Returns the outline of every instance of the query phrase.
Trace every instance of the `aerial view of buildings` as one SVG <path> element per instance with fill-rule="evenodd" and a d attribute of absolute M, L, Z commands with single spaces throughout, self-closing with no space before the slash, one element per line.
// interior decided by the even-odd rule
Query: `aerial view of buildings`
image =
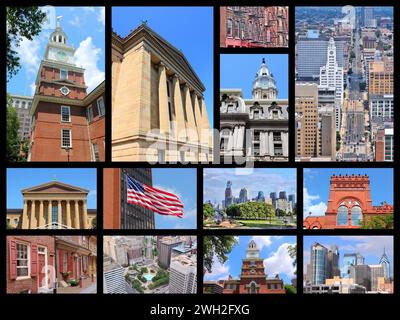
<path fill-rule="evenodd" d="M 96 169 L 47 169 L 9 168 L 7 171 L 7 211 L 6 220 L 8 229 L 95 229 L 97 225 L 97 196 Z"/>
<path fill-rule="evenodd" d="M 196 169 L 192 168 L 103 168 L 103 184 L 104 194 L 103 198 L 104 218 L 104 229 L 196 229 L 197 201 Z M 175 209 L 179 209 L 179 213 L 175 213 Z M 132 180 L 136 186 L 131 185 Z M 172 198 L 175 203 L 170 203 Z M 150 201 L 153 206 L 149 207 Z M 133 198 L 136 194 L 137 198 Z"/>
<path fill-rule="evenodd" d="M 38 293 L 47 294 L 58 293 L 56 294 L 69 293 L 97 293 L 97 236 L 91 236 L 82 235 L 35 236 L 13 235 L 15 236 L 7 236 L 7 253 L 6 257 L 7 271 L 7 293 L 18 294 L 24 293 L 33 294 Z"/>
<path fill-rule="evenodd" d="M 286 229 L 295 228 L 297 219 L 296 186 L 296 169 L 266 169 L 256 168 L 252 169 L 242 168 L 231 169 L 225 168 L 205 168 L 203 174 L 203 227 L 208 229 L 231 228 L 247 229 L 251 228 Z"/>
<path fill-rule="evenodd" d="M 213 12 L 211 7 L 113 7 L 112 12 L 113 23 L 112 44 L 112 161 L 176 162 L 212 162 L 212 135 L 209 114 L 213 115 L 212 108 L 213 42 L 212 38 Z M 194 19 L 198 20 L 196 24 L 192 24 Z M 196 37 L 196 41 L 189 41 Z"/>
<path fill-rule="evenodd" d="M 111 294 L 121 294 L 134 293 L 138 294 L 149 293 L 192 294 L 197 293 L 197 241 L 196 236 L 104 236 L 104 261 L 103 265 L 104 293 Z"/>
<path fill-rule="evenodd" d="M 250 6 L 220 6 L 220 47 L 237 48 L 258 48 L 281 47 L 288 47 L 289 21 L 289 11 L 288 7 L 278 6 L 274 7 Z"/>
<path fill-rule="evenodd" d="M 393 58 L 393 7 L 296 7 L 296 86 L 295 91 L 296 161 L 393 161 L 393 95 L 394 91 Z"/>
<path fill-rule="evenodd" d="M 46 6 L 41 8 L 33 7 L 32 11 L 24 13 L 30 24 L 30 30 L 22 37 L 11 34 L 12 42 L 7 48 L 8 63 L 7 94 L 7 116 L 10 122 L 17 123 L 8 133 L 8 141 L 7 158 L 12 161 L 105 161 L 105 116 L 106 112 L 105 97 L 104 47 L 105 7 L 74 8 Z M 25 8 L 14 8 L 20 16 Z M 17 127 L 18 138 L 12 134 Z"/>
<path fill-rule="evenodd" d="M 393 169 L 389 168 L 382 168 L 346 169 L 304 168 L 303 209 L 304 220 L 303 223 L 303 229 L 393 229 L 394 224 L 393 187 Z"/>
<path fill-rule="evenodd" d="M 220 159 L 222 163 L 243 163 L 247 161 L 288 161 L 289 148 L 288 127 L 288 56 L 284 54 L 259 55 L 249 54 L 226 54 L 220 56 L 220 83 L 221 87 L 220 92 Z M 236 71 L 236 66 L 240 66 L 241 73 Z"/>
<path fill-rule="evenodd" d="M 203 248 L 204 255 L 203 264 L 204 270 L 203 293 L 208 294 L 275 294 L 296 293 L 296 253 L 297 251 L 296 238 L 292 236 L 279 237 L 269 236 L 205 236 Z"/>
<path fill-rule="evenodd" d="M 370 293 L 381 294 L 392 294 L 394 288 L 393 275 L 393 236 L 304 236 L 304 293 L 311 294 L 366 294 Z"/>

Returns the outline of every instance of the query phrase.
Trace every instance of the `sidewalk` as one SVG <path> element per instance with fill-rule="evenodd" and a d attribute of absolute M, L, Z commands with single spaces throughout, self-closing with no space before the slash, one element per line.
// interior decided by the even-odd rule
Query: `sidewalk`
<path fill-rule="evenodd" d="M 82 282 L 82 287 L 81 289 L 79 285 L 75 287 L 70 286 L 65 288 L 57 288 L 57 293 L 60 294 L 66 294 L 70 293 L 74 294 L 79 293 L 96 293 L 97 291 L 97 279 L 98 278 L 94 277 L 94 282 L 91 281 L 91 278 L 83 279 Z"/>

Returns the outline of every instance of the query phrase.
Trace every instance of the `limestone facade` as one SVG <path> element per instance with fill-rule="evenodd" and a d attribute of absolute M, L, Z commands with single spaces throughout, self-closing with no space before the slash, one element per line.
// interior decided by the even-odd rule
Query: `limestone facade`
<path fill-rule="evenodd" d="M 206 89 L 182 53 L 162 38 L 144 23 L 124 38 L 112 33 L 112 161 L 148 161 L 160 162 L 177 161 L 181 162 L 190 161 L 212 161 L 212 142 L 209 121 L 203 94 Z"/>

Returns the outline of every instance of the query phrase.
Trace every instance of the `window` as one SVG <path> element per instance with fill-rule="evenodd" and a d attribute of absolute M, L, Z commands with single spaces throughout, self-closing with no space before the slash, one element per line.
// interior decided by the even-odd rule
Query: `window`
<path fill-rule="evenodd" d="M 100 160 L 99 155 L 98 145 L 94 143 L 92 144 L 93 160 L 97 162 L 101 161 Z"/>
<path fill-rule="evenodd" d="M 17 277 L 25 277 L 29 276 L 29 264 L 30 266 L 29 259 L 29 249 L 28 245 L 20 243 L 17 243 Z"/>
<path fill-rule="evenodd" d="M 104 116 L 105 112 L 104 100 L 103 97 L 101 97 L 97 100 L 97 104 L 98 112 L 99 117 Z"/>
<path fill-rule="evenodd" d="M 70 122 L 71 120 L 70 107 L 68 106 L 61 106 L 61 121 L 64 122 Z"/>
<path fill-rule="evenodd" d="M 61 147 L 64 148 L 72 148 L 72 136 L 71 129 L 61 129 Z"/>
<path fill-rule="evenodd" d="M 87 113 L 87 119 L 89 123 L 93 120 L 93 109 L 91 105 L 89 108 L 88 106 Z"/>
<path fill-rule="evenodd" d="M 56 205 L 52 205 L 52 224 L 55 225 L 58 223 L 58 206 Z"/>
<path fill-rule="evenodd" d="M 362 211 L 360 207 L 358 206 L 353 206 L 352 210 L 351 211 L 352 215 L 351 220 L 352 218 L 352 224 L 353 226 L 357 226 L 361 225 L 362 219 Z"/>
<path fill-rule="evenodd" d="M 64 69 L 60 69 L 60 79 L 63 80 L 68 79 L 68 71 Z"/>
<path fill-rule="evenodd" d="M 232 36 L 232 22 L 229 18 L 227 21 L 227 36 Z"/>
<path fill-rule="evenodd" d="M 348 223 L 348 209 L 347 207 L 342 205 L 338 209 L 338 220 L 337 224 L 340 225 L 347 225 Z"/>

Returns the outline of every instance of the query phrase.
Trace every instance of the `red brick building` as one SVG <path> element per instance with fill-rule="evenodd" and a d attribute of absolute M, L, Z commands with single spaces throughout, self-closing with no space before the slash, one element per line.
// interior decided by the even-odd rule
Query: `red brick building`
<path fill-rule="evenodd" d="M 239 279 L 233 279 L 230 275 L 228 280 L 224 281 L 223 293 L 226 294 L 284 294 L 286 293 L 283 282 L 278 276 L 274 278 L 266 278 L 265 269 L 263 259 L 259 257 L 260 252 L 255 242 L 251 240 L 246 251 L 246 258 L 242 260 L 242 265 L 241 274 Z"/>
<path fill-rule="evenodd" d="M 330 189 L 327 208 L 324 216 L 306 216 L 303 227 L 306 229 L 355 229 L 360 228 L 362 221 L 367 220 L 374 216 L 389 214 L 393 214 L 394 206 L 385 203 L 381 206 L 373 206 L 370 191 L 370 180 L 368 175 L 356 175 L 333 175 L 330 180 Z"/>
<path fill-rule="evenodd" d="M 105 161 L 105 99 L 104 95 L 105 89 L 104 81 L 98 85 L 91 93 L 87 94 L 87 88 L 84 78 L 84 70 L 74 64 L 74 54 L 75 50 L 72 46 L 67 44 L 67 37 L 59 25 L 51 35 L 45 51 L 45 56 L 41 62 L 36 80 L 36 89 L 31 110 L 31 137 L 28 161 Z"/>
<path fill-rule="evenodd" d="M 225 7 L 220 7 L 220 47 L 288 47 L 288 7 L 264 7 L 234 6 L 229 6 Z"/>
<path fill-rule="evenodd" d="M 7 288 L 7 293 L 52 293 L 55 276 L 55 241 L 53 236 L 7 236 L 6 272 L 7 276 L 6 282 Z"/>

